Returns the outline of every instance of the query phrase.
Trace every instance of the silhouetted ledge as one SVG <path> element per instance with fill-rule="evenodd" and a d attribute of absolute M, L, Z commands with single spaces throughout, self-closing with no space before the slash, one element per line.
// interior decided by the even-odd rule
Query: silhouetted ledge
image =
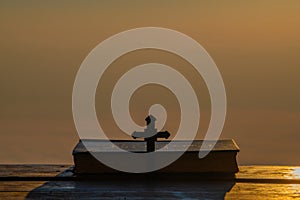
<path fill-rule="evenodd" d="M 203 140 L 194 140 L 190 146 L 189 144 L 187 151 L 183 150 L 188 146 L 187 141 L 173 141 L 172 145 L 165 146 L 171 141 L 167 141 L 157 141 L 155 149 L 160 149 L 159 153 L 168 156 L 174 153 L 183 152 L 182 156 L 177 160 L 168 166 L 152 173 L 161 173 L 165 174 L 168 173 L 172 174 L 176 173 L 178 177 L 180 173 L 185 174 L 189 173 L 195 175 L 207 178 L 208 177 L 227 177 L 232 178 L 238 171 L 238 166 L 236 160 L 236 156 L 239 151 L 239 148 L 233 140 L 218 140 L 211 152 L 205 157 L 201 159 L 198 158 L 199 150 L 203 144 Z M 129 151 L 139 153 L 146 153 L 146 142 L 142 141 L 124 140 L 112 140 L 113 145 L 105 140 L 93 140 L 87 139 L 85 140 L 80 140 L 73 151 L 73 155 L 75 166 L 74 170 L 77 175 L 96 174 L 108 174 L 117 173 L 118 175 L 123 174 L 109 167 L 108 167 L 97 160 L 91 153 L 98 155 L 112 157 L 117 157 L 123 154 L 122 153 L 119 148 Z M 204 148 L 204 152 L 208 147 L 215 141 L 209 141 Z"/>

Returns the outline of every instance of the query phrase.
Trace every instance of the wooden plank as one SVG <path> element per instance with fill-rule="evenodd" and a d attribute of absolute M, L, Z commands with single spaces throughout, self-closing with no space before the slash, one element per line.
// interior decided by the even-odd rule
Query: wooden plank
<path fill-rule="evenodd" d="M 11 176 L 18 177 L 52 177 L 57 175 L 63 172 L 67 169 L 71 167 L 71 165 L 35 165 L 30 164 L 26 165 L 0 165 L 0 178 L 3 177 L 13 177 Z"/>
<path fill-rule="evenodd" d="M 227 191 L 232 187 L 233 183 L 224 182 L 214 183 L 210 182 L 204 183 L 191 182 L 191 183 L 161 181 L 163 182 L 150 182 L 146 181 L 142 182 L 134 182 L 129 180 L 125 180 L 120 182 L 99 181 L 95 182 L 78 182 L 74 181 L 66 182 L 55 181 L 47 182 L 29 191 L 30 186 L 26 187 L 23 182 L 14 182 L 14 184 L 6 185 L 6 191 L 2 191 L 8 194 L 10 191 L 13 195 L 18 191 L 23 192 L 28 192 L 26 197 L 35 199 L 39 199 L 42 197 L 46 197 L 50 199 L 59 198 L 84 198 L 91 199 L 96 198 L 107 199 L 111 198 L 116 199 L 139 199 L 143 198 L 150 199 L 174 199 L 191 198 L 195 199 L 199 198 L 214 199 L 224 198 Z"/>
<path fill-rule="evenodd" d="M 71 170 L 73 166 L 71 165 L 0 165 L 0 179 L 6 177 L 48 177 L 61 176 L 70 177 L 74 175 Z M 236 179 L 279 179 L 296 180 L 300 179 L 300 167 L 294 166 L 239 166 L 239 171 L 236 175 Z"/>
<path fill-rule="evenodd" d="M 286 199 L 286 200 L 290 199 L 292 200 L 300 198 L 299 193 L 294 193 L 297 191 L 291 190 L 284 191 L 285 187 L 281 187 L 277 185 L 256 185 L 257 189 L 249 187 L 248 185 L 240 186 L 235 185 L 231 191 L 225 195 L 225 199 L 230 200 L 237 200 L 241 199 L 246 200 L 260 199 L 262 200 L 266 199 L 271 200 Z M 84 192 L 69 191 L 65 192 L 64 191 L 51 193 L 49 192 L 38 192 L 33 195 L 32 194 L 28 196 L 28 192 L 0 192 L 0 199 L 25 199 L 27 196 L 27 199 L 61 199 L 119 199 L 161 199 L 160 197 L 154 198 L 154 195 L 150 197 L 144 196 L 143 198 L 138 194 L 132 195 L 132 198 L 124 198 L 128 196 L 121 198 L 113 198 L 108 194 L 104 196 L 99 196 L 102 194 L 96 193 L 89 193 L 88 191 Z M 223 197 L 213 196 L 208 195 L 210 194 L 200 194 L 193 199 L 223 199 Z M 268 187 L 272 190 L 268 191 L 262 190 L 256 190 L 262 188 L 266 188 L 264 187 Z M 241 191 L 246 191 L 249 193 L 244 193 Z M 233 189 L 238 188 L 237 192 Z M 176 199 L 182 199 L 178 194 L 179 197 Z M 173 197 L 169 199 L 174 199 Z"/>
<path fill-rule="evenodd" d="M 123 199 L 183 199 L 225 199 L 254 199 L 300 199 L 300 184 L 288 184 L 283 180 L 298 180 L 300 175 L 300 167 L 280 166 L 240 166 L 240 172 L 237 174 L 237 182 L 222 181 L 172 180 L 166 180 L 162 177 L 158 180 L 152 180 L 146 179 L 139 181 L 127 179 L 119 180 L 112 180 L 106 179 L 94 181 L 67 181 L 69 180 L 62 181 L 2 181 L 1 178 L 10 177 L 14 176 L 14 169 L 19 177 L 39 177 L 43 178 L 51 175 L 56 176 L 64 176 L 63 178 L 75 177 L 68 170 L 66 174 L 60 172 L 71 166 L 51 165 L 0 165 L 1 176 L 0 179 L 0 199 L 41 199 L 45 198 L 50 199 Z M 260 183 L 261 180 L 282 180 L 284 182 L 269 183 Z M 251 180 L 257 180 L 257 182 L 238 182 L 240 179 Z M 3 172 L 4 169 L 10 169 L 10 172 Z"/>
<path fill-rule="evenodd" d="M 229 193 L 227 193 L 225 199 L 235 200 L 238 199 L 248 199 L 250 200 L 255 199 L 259 199 L 264 200 L 266 199 L 271 200 L 286 199 L 284 200 L 293 199 L 300 199 L 300 184 L 269 184 L 247 183 L 236 183 Z"/>
<path fill-rule="evenodd" d="M 239 173 L 235 174 L 237 178 L 248 178 L 267 179 L 271 179 L 269 178 L 276 179 L 299 179 L 300 177 L 300 167 L 294 166 L 239 166 Z"/>
<path fill-rule="evenodd" d="M 268 184 L 246 183 L 237 183 L 232 187 L 221 182 L 217 183 L 207 182 L 209 183 L 193 183 L 189 184 L 183 183 L 170 183 L 166 182 L 154 185 L 144 182 L 143 184 L 130 182 L 126 184 L 121 183 L 77 182 L 59 182 L 33 183 L 16 182 L 8 187 L 6 191 L 0 191 L 0 199 L 6 199 L 8 196 L 12 198 L 19 197 L 21 198 L 25 196 L 29 198 L 36 199 L 47 197 L 49 199 L 69 199 L 73 198 L 88 199 L 98 198 L 105 199 L 142 199 L 181 199 L 185 198 L 202 199 L 230 199 L 300 199 L 300 185 L 278 184 Z M 231 190 L 228 193 L 227 190 Z"/>
<path fill-rule="evenodd" d="M 48 181 L 45 181 L 11 181 L 0 181 L 0 192 L 29 192 L 36 188 L 41 186 L 45 183 Z"/>
<path fill-rule="evenodd" d="M 26 197 L 28 194 L 28 192 L 0 192 L 0 199 L 11 200 L 22 200 L 26 199 Z M 44 198 L 45 200 L 45 195 Z"/>

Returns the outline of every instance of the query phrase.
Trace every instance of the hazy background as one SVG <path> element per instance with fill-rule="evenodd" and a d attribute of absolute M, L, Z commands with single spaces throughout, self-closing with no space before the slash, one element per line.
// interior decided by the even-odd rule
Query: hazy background
<path fill-rule="evenodd" d="M 150 26 L 164 27 L 177 30 L 190 36 L 204 46 L 216 63 L 223 77 L 228 97 L 228 109 L 227 118 L 222 138 L 234 138 L 241 149 L 238 160 L 240 164 L 265 164 L 300 165 L 300 93 L 300 1 L 253 1 L 102 1 L 51 1 L 44 3 L 40 1 L 0 1 L 0 154 L 0 163 L 72 163 L 71 152 L 78 139 L 73 122 L 71 106 L 72 87 L 77 71 L 86 55 L 100 42 L 112 35 L 131 28 Z M 210 104 L 206 88 L 200 76 L 195 75 L 191 66 L 185 61 L 170 53 L 154 50 L 144 50 L 130 53 L 117 59 L 107 71 L 105 77 L 100 81 L 96 99 L 99 120 L 111 138 L 127 137 L 120 132 L 111 119 L 109 108 L 109 95 L 115 81 L 127 70 L 138 64 L 150 62 L 160 62 L 174 67 L 186 76 L 192 83 L 200 100 L 202 118 L 198 138 L 202 137 L 207 128 Z M 163 88 L 155 86 L 145 86 L 136 92 L 132 98 L 130 108 L 137 123 L 143 125 L 143 119 L 149 105 L 158 101 L 165 105 L 170 116 L 165 129 L 175 132 L 178 127 L 178 103 L 172 94 Z M 153 91 L 159 95 L 153 97 Z"/>

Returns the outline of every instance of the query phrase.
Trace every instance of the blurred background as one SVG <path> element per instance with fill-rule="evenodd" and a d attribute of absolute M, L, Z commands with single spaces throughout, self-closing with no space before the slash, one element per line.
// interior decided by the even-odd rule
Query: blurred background
<path fill-rule="evenodd" d="M 226 87 L 228 104 L 227 119 L 221 138 L 234 138 L 241 149 L 238 159 L 239 165 L 254 164 L 300 165 L 300 104 L 300 56 L 300 1 L 222 1 L 148 1 L 52 1 L 46 2 L 30 1 L 1 1 L 0 6 L 0 119 L 0 163 L 72 163 L 71 151 L 79 139 L 72 119 L 72 90 L 76 74 L 82 61 L 97 44 L 114 34 L 133 28 L 149 26 L 170 28 L 188 35 L 200 43 L 212 57 L 220 70 Z M 110 138 L 130 138 L 117 128 L 110 113 L 110 97 L 113 86 L 121 75 L 134 66 L 149 62 L 159 62 L 169 65 L 181 72 L 192 84 L 200 101 L 201 119 L 198 138 L 203 138 L 209 122 L 210 112 L 209 96 L 205 84 L 200 75 L 196 75 L 193 67 L 182 58 L 167 52 L 150 49 L 128 53 L 113 62 L 99 83 L 96 98 L 96 105 L 99 121 Z M 169 117 L 164 128 L 175 134 L 180 118 L 178 103 L 173 94 L 165 88 L 154 85 L 147 85 L 136 91 L 131 100 L 130 109 L 134 120 L 140 125 L 144 125 L 144 118 L 151 104 L 160 103 L 165 106 Z"/>

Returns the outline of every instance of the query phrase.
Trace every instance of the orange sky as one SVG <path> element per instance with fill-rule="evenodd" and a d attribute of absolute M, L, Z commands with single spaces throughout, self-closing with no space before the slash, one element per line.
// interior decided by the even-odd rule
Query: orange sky
<path fill-rule="evenodd" d="M 204 46 L 216 63 L 223 77 L 228 97 L 228 114 L 222 138 L 235 138 L 241 149 L 239 164 L 266 164 L 299 165 L 300 139 L 300 96 L 299 92 L 300 78 L 300 24 L 300 1 L 250 1 L 246 2 L 236 1 L 225 2 L 215 1 L 202 2 L 198 1 L 118 1 L 96 2 L 74 1 L 42 3 L 38 1 L 0 2 L 0 68 L 0 89 L 1 93 L 0 108 L 0 163 L 72 163 L 71 151 L 78 139 L 72 117 L 71 102 L 72 88 L 76 73 L 82 61 L 92 48 L 111 35 L 134 27 L 155 26 L 173 29 L 189 35 Z M 119 58 L 115 67 L 141 62 L 148 57 L 173 65 L 187 74 L 191 73 L 179 64 L 181 60 L 166 53 L 150 52 L 137 52 L 138 57 Z M 204 93 L 202 104 L 202 125 L 201 133 L 204 132 L 209 118 L 209 102 Z M 99 105 L 97 109 L 105 121 L 107 129 L 116 130 L 110 123 L 109 114 L 103 111 L 107 107 Z M 176 113 L 176 103 L 170 103 L 170 113 Z M 97 105 L 101 103 L 101 90 L 97 96 Z M 175 130 L 177 125 L 168 124 L 168 129 Z M 136 94 L 137 101 L 143 97 L 142 92 Z M 139 117 L 141 107 L 133 108 Z M 195 84 L 194 75 L 188 75 L 191 82 Z M 205 87 L 202 82 L 198 89 L 205 92 Z M 140 118 L 136 117 L 137 123 L 143 123 Z M 113 72 L 108 80 L 113 79 Z"/>

